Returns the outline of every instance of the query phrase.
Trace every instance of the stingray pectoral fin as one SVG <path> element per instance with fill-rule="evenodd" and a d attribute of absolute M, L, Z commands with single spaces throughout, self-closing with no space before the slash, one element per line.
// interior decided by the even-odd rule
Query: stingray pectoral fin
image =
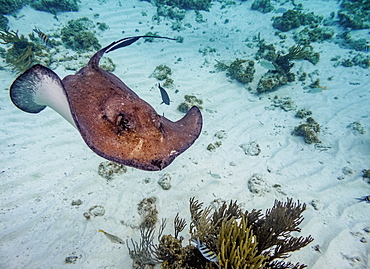
<path fill-rule="evenodd" d="M 151 129 L 148 129 L 142 139 L 142 143 L 138 142 L 137 144 L 140 145 L 140 150 L 135 150 L 135 146 L 132 150 L 128 150 L 130 153 L 130 158 L 116 159 L 114 153 L 111 156 L 101 155 L 108 159 L 131 166 L 144 170 L 151 171 L 157 171 L 163 169 L 172 163 L 174 159 L 190 147 L 196 140 L 199 136 L 202 128 L 202 116 L 198 107 L 194 106 L 187 113 L 183 118 L 175 122 L 173 122 L 164 117 L 160 116 L 160 121 L 159 128 L 155 130 Z M 131 145 L 127 145 L 128 147 L 132 149 Z M 160 132 L 160 136 L 156 134 Z"/>
<path fill-rule="evenodd" d="M 165 140 L 165 146 L 163 146 L 163 149 L 167 148 L 168 156 L 166 162 L 170 161 L 167 165 L 173 161 L 173 159 L 190 147 L 195 141 L 199 137 L 202 127 L 202 116 L 200 111 L 198 107 L 193 106 L 187 113 L 184 117 L 176 122 L 169 121 L 167 118 L 161 117 L 162 124 L 161 128 L 163 129 L 163 136 Z"/>
<path fill-rule="evenodd" d="M 170 121 L 164 117 L 162 117 L 163 127 L 165 131 L 164 136 L 167 139 L 171 141 L 175 140 L 179 140 L 183 141 L 182 147 L 186 147 L 182 152 L 192 144 L 193 144 L 195 140 L 199 137 L 202 127 L 202 116 L 200 111 L 197 106 L 193 106 L 186 114 L 183 118 L 175 122 Z M 168 131 L 171 130 L 171 132 Z"/>
<path fill-rule="evenodd" d="M 58 113 L 74 126 L 75 124 L 71 114 L 69 105 L 63 85 L 58 75 L 48 68 L 41 65 L 35 65 L 19 76 L 13 83 L 10 88 L 10 97 L 14 105 L 25 112 L 32 113 L 38 113 L 48 106 Z"/>

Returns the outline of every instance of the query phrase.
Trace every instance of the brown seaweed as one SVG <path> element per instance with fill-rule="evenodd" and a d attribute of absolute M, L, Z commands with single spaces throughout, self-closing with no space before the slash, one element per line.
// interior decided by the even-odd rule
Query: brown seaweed
<path fill-rule="evenodd" d="M 21 73 L 25 71 L 30 68 L 33 64 L 37 63 L 36 58 L 35 60 L 35 55 L 41 53 L 41 48 L 34 43 L 30 42 L 23 34 L 19 35 L 17 31 L 11 30 L 7 29 L 0 29 L 0 44 L 12 45 L 6 52 L 6 61 L 13 71 L 17 73 Z"/>

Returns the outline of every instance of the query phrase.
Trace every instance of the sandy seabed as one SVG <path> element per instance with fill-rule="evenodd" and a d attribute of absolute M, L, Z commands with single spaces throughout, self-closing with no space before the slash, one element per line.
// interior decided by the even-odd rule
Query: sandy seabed
<path fill-rule="evenodd" d="M 238 58 L 252 60 L 257 50 L 257 43 L 252 41 L 258 34 L 270 44 L 285 50 L 295 44 L 290 30 L 283 44 L 272 25 L 271 18 L 281 14 L 271 13 L 264 14 L 250 10 L 251 0 L 224 8 L 216 1 L 209 12 L 201 11 L 205 22 L 197 24 L 194 11 L 188 11 L 183 21 L 184 29 L 179 32 L 171 30 L 172 21 L 162 18 L 159 24 L 151 19 L 157 8 L 147 1 L 89 1 L 81 0 L 79 12 L 61 13 L 55 18 L 50 14 L 25 7 L 17 13 L 17 19 L 10 16 L 9 27 L 25 35 L 31 32 L 35 25 L 49 33 L 64 26 L 68 21 L 86 16 L 93 21 L 107 23 L 109 29 L 96 35 L 103 47 L 126 36 L 142 35 L 150 31 L 166 36 L 184 36 L 184 43 L 167 41 L 141 42 L 108 54 L 116 65 L 114 73 L 161 114 L 172 120 L 179 120 L 184 115 L 176 109 L 187 93 L 203 100 L 203 130 L 199 140 L 163 171 L 149 172 L 128 168 L 127 172 L 108 181 L 98 174 L 99 163 L 106 162 L 87 147 L 77 131 L 54 111 L 47 109 L 35 115 L 25 113 L 17 109 L 9 99 L 8 90 L 16 75 L 7 68 L 0 71 L 0 78 L 3 88 L 0 98 L 1 165 L 0 180 L 0 268 L 131 268 L 131 260 L 125 245 L 111 243 L 97 229 L 103 229 L 124 239 L 140 239 L 138 227 L 142 219 L 137 210 L 138 203 L 144 198 L 155 197 L 159 220 L 166 217 L 170 224 L 178 212 L 189 221 L 189 198 L 194 196 L 207 206 L 222 201 L 237 200 L 244 210 L 272 208 L 275 199 L 285 201 L 287 197 L 307 204 L 300 235 L 314 237 L 314 241 L 306 247 L 292 254 L 288 261 L 304 263 L 310 268 L 370 268 L 370 204 L 355 199 L 370 195 L 370 186 L 362 177 L 362 169 L 370 169 L 370 139 L 370 83 L 369 70 L 358 67 L 334 66 L 333 57 L 348 57 L 350 50 L 340 48 L 332 42 L 313 43 L 314 50 L 320 53 L 320 61 L 315 65 L 305 61 L 295 61 L 294 71 L 303 70 L 327 88 L 319 92 L 309 93 L 301 82 L 295 81 L 269 94 L 257 95 L 255 91 L 258 79 L 267 70 L 256 62 L 255 80 L 246 86 L 227 77 L 225 72 L 215 72 L 214 64 L 218 61 L 232 61 Z M 306 120 L 295 117 L 296 111 L 303 108 L 312 111 L 312 116 L 321 126 L 319 137 L 321 145 L 305 144 L 302 137 L 290 135 L 294 128 Z M 158 81 L 150 75 L 160 63 L 171 67 L 174 86 L 168 90 L 172 103 L 168 106 L 162 105 L 157 85 Z M 334 10 L 338 9 L 338 1 L 316 1 L 301 1 L 306 11 L 327 17 Z M 280 100 L 289 96 L 296 106 L 295 110 L 287 111 L 272 105 L 276 95 Z M 259 145 L 261 152 L 256 156 L 247 156 L 239 145 L 253 142 Z M 87 219 L 82 215 L 96 205 L 105 209 L 104 215 Z M 165 174 L 171 178 L 171 188 L 164 191 L 157 182 Z M 347 127 L 353 122 L 360 122 L 366 133 L 360 134 Z M 61 65 L 54 71 L 62 77 L 73 73 Z M 253 192 L 249 182 L 255 174 L 261 179 Z M 353 31 L 353 37 L 369 38 L 367 31 Z M 69 256 L 79 257 L 74 264 L 66 264 L 64 259 Z M 207 150 L 207 145 L 222 142 L 213 152 Z M 222 139 L 215 137 L 215 133 L 224 130 Z M 71 201 L 82 200 L 82 205 L 73 206 Z M 165 232 L 173 233 L 171 224 Z"/>

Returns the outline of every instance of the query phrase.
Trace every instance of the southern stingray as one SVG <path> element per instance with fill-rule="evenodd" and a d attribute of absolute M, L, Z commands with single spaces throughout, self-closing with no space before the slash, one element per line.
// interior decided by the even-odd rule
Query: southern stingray
<path fill-rule="evenodd" d="M 74 75 L 68 75 L 62 80 L 51 70 L 41 65 L 35 65 L 19 76 L 10 87 L 10 96 L 13 103 L 21 110 L 31 113 L 38 113 L 48 106 L 52 108 L 78 129 L 85 142 L 96 154 L 111 161 L 140 169 L 150 171 L 156 171 L 165 168 L 180 154 L 190 147 L 199 136 L 202 128 L 202 116 L 199 109 L 195 106 L 190 109 L 183 118 L 175 122 L 157 114 L 153 107 L 142 99 L 115 75 L 99 67 L 99 61 L 104 54 L 129 45 L 141 38 L 150 36 L 137 36 L 125 38 L 113 43 L 94 54 L 87 65 Z M 165 37 L 155 37 L 169 39 Z"/>

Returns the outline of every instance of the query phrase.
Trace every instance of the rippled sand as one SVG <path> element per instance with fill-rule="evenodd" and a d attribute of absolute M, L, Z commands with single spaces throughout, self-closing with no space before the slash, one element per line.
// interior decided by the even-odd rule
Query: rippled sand
<path fill-rule="evenodd" d="M 245 41 L 260 33 L 267 43 L 280 43 L 270 20 L 274 13 L 264 14 L 249 10 L 250 1 L 223 9 L 219 3 L 215 3 L 210 12 L 202 12 L 206 23 L 196 23 L 194 11 L 188 11 L 183 24 L 188 22 L 192 25 L 179 32 L 171 30 L 171 21 L 163 18 L 159 25 L 151 20 L 157 9 L 148 2 L 132 0 L 120 1 L 82 1 L 80 13 L 61 13 L 56 21 L 52 15 L 25 8 L 18 12 L 26 16 L 18 20 L 10 18 L 10 28 L 29 34 L 36 23 L 42 29 L 60 28 L 69 20 L 86 16 L 94 21 L 105 22 L 110 28 L 97 37 L 103 47 L 125 36 L 142 35 L 151 30 L 165 36 L 184 36 L 184 42 L 158 41 L 151 43 L 140 42 L 108 54 L 117 66 L 114 73 L 160 113 L 173 120 L 181 118 L 183 114 L 176 109 L 185 94 L 192 94 L 203 100 L 204 125 L 202 134 L 196 143 L 161 172 L 144 172 L 132 168 L 108 182 L 98 174 L 98 165 L 105 160 L 96 155 L 87 147 L 77 131 L 50 108 L 35 115 L 27 114 L 14 107 L 9 98 L 7 89 L 0 94 L 0 157 L 1 168 L 0 175 L 0 268 L 61 268 L 66 265 L 78 268 L 131 268 L 131 261 L 126 246 L 112 243 L 98 230 L 102 229 L 125 239 L 139 239 L 138 226 L 142 220 L 137 211 L 137 205 L 143 198 L 156 197 L 159 219 L 166 217 L 171 224 L 177 212 L 189 220 L 188 199 L 193 196 L 208 205 L 216 199 L 228 201 L 237 200 L 246 210 L 271 208 L 275 199 L 284 200 L 289 197 L 307 204 L 301 235 L 312 235 L 315 240 L 308 246 L 294 253 L 289 261 L 305 263 L 310 268 L 370 268 L 369 204 L 354 199 L 370 194 L 370 186 L 362 178 L 362 169 L 369 169 L 370 135 L 370 85 L 369 70 L 358 67 L 334 67 L 330 59 L 338 55 L 345 57 L 349 52 L 332 43 L 312 44 L 321 55 L 320 62 L 315 66 L 306 61 L 296 61 L 294 69 L 311 73 L 318 69 L 321 85 L 328 89 L 315 93 L 307 93 L 300 82 L 293 82 L 272 93 L 259 96 L 242 85 L 226 77 L 225 72 L 214 72 L 216 60 L 252 59 L 258 48 L 248 48 Z M 305 121 L 294 117 L 296 111 L 286 111 L 271 106 L 275 96 L 281 98 L 290 97 L 298 109 L 312 110 L 312 116 L 321 126 L 320 138 L 323 147 L 305 144 L 302 137 L 291 136 L 292 129 Z M 171 99 L 170 106 L 162 105 L 156 79 L 149 76 L 159 64 L 167 64 L 173 71 L 174 88 L 167 88 Z M 313 1 L 310 11 L 327 16 L 336 7 L 337 1 Z M 258 156 L 247 156 L 239 145 L 255 141 L 261 150 Z M 0 79 L 4 89 L 9 87 L 16 75 L 7 70 L 0 70 Z M 105 209 L 104 215 L 87 219 L 82 215 L 97 204 Z M 165 191 L 156 183 L 165 173 L 171 177 L 171 189 Z M 256 193 L 252 193 L 248 182 L 255 173 L 262 179 Z M 365 129 L 365 134 L 355 133 L 346 126 L 359 121 Z M 254 90 L 260 76 L 267 70 L 256 64 L 255 80 L 249 85 Z M 209 144 L 221 141 L 222 145 L 212 152 L 206 149 Z M 56 71 L 61 77 L 73 73 L 60 66 Z M 70 256 L 78 257 L 74 265 L 67 265 L 64 259 Z M 209 47 L 217 51 L 203 56 L 199 51 Z M 213 135 L 222 129 L 226 132 L 226 138 L 218 138 Z M 291 38 L 286 41 L 285 50 L 294 44 Z M 344 167 L 350 168 L 354 173 L 343 174 Z M 71 201 L 82 200 L 82 205 L 73 206 Z M 169 224 L 165 232 L 174 233 Z M 99 19 L 92 19 L 95 13 L 100 13 Z M 309 2 L 303 2 L 305 8 L 310 8 Z M 39 23 L 41 17 L 45 19 L 45 23 Z M 324 2 L 324 7 L 318 8 Z"/>

